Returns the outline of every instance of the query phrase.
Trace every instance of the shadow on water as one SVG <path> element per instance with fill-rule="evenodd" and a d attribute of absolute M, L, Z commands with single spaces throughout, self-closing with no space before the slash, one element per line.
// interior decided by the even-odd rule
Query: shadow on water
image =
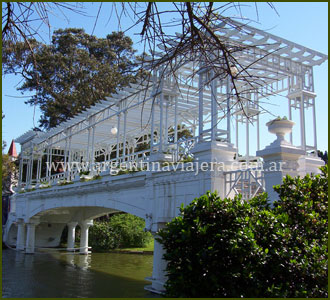
<path fill-rule="evenodd" d="M 67 297 L 74 298 L 78 297 L 109 298 L 114 297 L 155 298 L 160 296 L 147 292 L 142 288 L 150 283 L 144 280 L 145 276 L 150 276 L 152 269 L 152 256 L 146 255 L 121 254 L 115 253 L 93 253 L 87 256 L 83 255 L 52 253 L 39 253 L 32 255 L 26 255 L 22 253 L 7 249 L 2 251 L 2 298 L 14 297 L 18 298 L 37 297 L 57 298 L 62 297 Z"/>

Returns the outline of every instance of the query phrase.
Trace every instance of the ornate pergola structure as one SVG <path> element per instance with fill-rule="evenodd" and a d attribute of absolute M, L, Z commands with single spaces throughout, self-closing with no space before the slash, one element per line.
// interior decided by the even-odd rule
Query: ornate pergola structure
<path fill-rule="evenodd" d="M 15 140 L 22 145 L 20 160 L 20 186 L 29 186 L 41 182 L 52 182 L 59 179 L 72 179 L 77 170 L 54 174 L 41 167 L 47 162 L 51 162 L 54 157 L 62 157 L 61 161 L 65 163 L 77 161 L 91 164 L 96 161 L 118 162 L 144 160 L 156 153 L 170 155 L 173 161 L 181 160 L 195 143 L 212 140 L 235 144 L 238 158 L 239 149 L 238 144 L 240 138 L 237 130 L 242 123 L 245 127 L 246 160 L 250 160 L 250 124 L 256 124 L 256 138 L 257 150 L 260 150 L 260 134 L 259 117 L 262 110 L 259 103 L 263 98 L 280 93 L 286 92 L 288 118 L 292 120 L 292 110 L 300 110 L 300 148 L 307 152 L 317 151 L 315 104 L 316 94 L 314 88 L 313 67 L 321 64 L 328 59 L 326 55 L 247 25 L 240 30 L 220 24 L 217 30 L 219 36 L 242 47 L 242 51 L 233 54 L 239 63 L 238 72 L 247 72 L 256 79 L 248 83 L 237 76 L 236 85 L 242 93 L 241 105 L 238 105 L 230 80 L 218 80 L 212 71 L 192 61 L 187 61 L 176 67 L 175 74 L 163 68 L 153 71 L 152 80 L 139 84 L 133 84 L 112 95 L 67 121 L 47 132 L 37 132 L 29 131 Z M 306 144 L 305 112 L 311 108 L 313 114 L 312 126 L 314 135 L 312 145 Z M 189 130 L 191 135 L 184 137 L 179 132 Z M 231 129 L 232 120 L 235 124 L 235 133 Z M 33 168 L 37 168 L 37 172 L 33 172 Z M 290 141 L 293 141 L 291 133 Z"/>

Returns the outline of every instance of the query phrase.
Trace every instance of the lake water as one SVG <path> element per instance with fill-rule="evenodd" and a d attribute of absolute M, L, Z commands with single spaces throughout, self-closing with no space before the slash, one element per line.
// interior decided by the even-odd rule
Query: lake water
<path fill-rule="evenodd" d="M 2 297 L 27 297 L 31 298 L 40 297 L 91 297 L 95 298 L 126 297 L 137 297 L 155 298 L 161 296 L 144 291 L 144 286 L 151 283 L 143 279 L 151 275 L 153 258 L 153 255 L 126 254 L 116 253 L 94 253 L 87 255 L 72 254 L 55 252 L 41 253 L 30 255 L 8 249 L 2 249 Z"/>

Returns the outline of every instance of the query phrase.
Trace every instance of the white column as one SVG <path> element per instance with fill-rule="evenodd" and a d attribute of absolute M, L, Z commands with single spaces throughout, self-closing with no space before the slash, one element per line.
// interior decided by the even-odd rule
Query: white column
<path fill-rule="evenodd" d="M 75 229 L 78 223 L 79 222 L 71 222 L 67 224 L 68 228 L 68 236 L 67 247 L 67 251 L 72 251 L 74 250 L 75 242 Z"/>
<path fill-rule="evenodd" d="M 48 180 L 49 182 L 52 174 L 51 173 L 51 169 L 52 159 L 53 151 L 51 147 L 49 149 L 49 163 L 48 178 L 49 176 Z"/>
<path fill-rule="evenodd" d="M 121 117 L 120 112 L 117 116 L 117 143 L 116 154 L 116 158 L 119 159 L 119 154 L 120 154 L 119 150 L 120 138 L 120 119 Z"/>
<path fill-rule="evenodd" d="M 38 183 L 40 182 L 41 172 L 41 164 L 42 156 L 40 157 L 38 157 L 37 163 L 37 167 L 36 182 Z"/>
<path fill-rule="evenodd" d="M 163 258 L 165 251 L 160 243 L 155 240 L 157 239 L 154 239 L 154 250 L 153 261 L 152 282 L 152 289 L 161 292 L 165 290 L 164 285 L 166 281 L 165 271 L 167 264 L 165 260 Z M 157 237 L 154 232 L 152 236 Z"/>
<path fill-rule="evenodd" d="M 304 94 L 302 93 L 300 100 L 301 100 L 300 105 L 300 117 L 301 135 L 301 146 L 303 150 L 306 150 L 306 144 L 305 127 L 305 119 L 304 102 Z"/>
<path fill-rule="evenodd" d="M 161 85 L 161 93 L 159 97 L 160 97 L 160 104 L 159 102 L 160 108 L 160 117 L 159 134 L 159 152 L 161 153 L 163 150 L 163 107 L 164 103 L 163 99 L 164 97 L 162 89 L 163 87 L 162 82 Z"/>
<path fill-rule="evenodd" d="M 32 183 L 33 166 L 33 145 L 31 148 L 31 151 L 28 163 L 27 176 L 27 186 L 29 187 Z"/>
<path fill-rule="evenodd" d="M 64 155 L 64 167 L 66 170 L 66 166 L 65 168 L 67 161 L 67 151 L 68 143 L 68 139 L 66 136 L 65 140 L 65 144 Z M 67 131 L 65 134 L 67 135 Z"/>
<path fill-rule="evenodd" d="M 246 116 L 246 158 L 249 162 L 249 120 Z"/>
<path fill-rule="evenodd" d="M 84 255 L 88 254 L 88 235 L 89 227 L 94 224 L 92 220 L 87 220 L 79 223 L 81 231 L 80 246 L 80 254 L 84 254 Z"/>
<path fill-rule="evenodd" d="M 215 78 L 211 80 L 211 140 L 216 140 L 217 130 L 217 122 L 218 124 L 217 115 L 218 117 L 217 108 L 217 83 Z M 212 70 L 211 74 L 211 78 L 213 78 L 214 77 L 214 73 Z"/>
<path fill-rule="evenodd" d="M 18 225 L 17 232 L 17 236 L 16 249 L 19 250 L 24 250 L 25 246 L 25 227 L 24 220 L 20 219 L 18 222 L 17 227 Z"/>
<path fill-rule="evenodd" d="M 24 166 L 23 161 L 23 151 L 21 151 L 21 154 L 19 166 L 19 177 L 18 186 L 21 187 L 22 182 L 23 166 Z"/>
<path fill-rule="evenodd" d="M 164 143 L 166 146 L 168 143 L 168 107 L 169 103 L 170 102 L 166 101 L 165 114 L 165 127 L 164 125 L 165 129 L 164 136 L 165 134 Z"/>
<path fill-rule="evenodd" d="M 231 94 L 230 85 L 229 76 L 227 76 L 226 92 L 227 94 L 227 117 L 226 115 L 227 121 L 227 142 L 230 143 L 231 143 L 231 130 L 230 117 L 231 113 L 230 102 L 230 98 Z"/>
<path fill-rule="evenodd" d="M 316 124 L 316 120 L 315 103 L 315 98 L 313 98 L 312 110 L 313 112 L 313 130 L 314 140 L 315 156 L 317 156 L 317 137 Z"/>
<path fill-rule="evenodd" d="M 260 132 L 259 113 L 257 116 L 257 151 L 260 150 Z"/>
<path fill-rule="evenodd" d="M 156 99 L 154 98 L 151 105 L 152 105 L 151 108 L 151 129 L 150 146 L 150 150 L 151 154 L 153 152 L 154 138 L 154 117 L 155 111 Z"/>
<path fill-rule="evenodd" d="M 123 136 L 123 157 L 125 157 L 126 153 L 126 138 L 127 122 L 127 110 L 125 110 L 124 115 L 124 121 Z"/>
<path fill-rule="evenodd" d="M 29 223 L 27 223 L 27 231 L 25 253 L 29 254 L 33 254 L 35 251 L 35 228 L 37 225 L 37 223 L 33 222 Z"/>
<path fill-rule="evenodd" d="M 91 171 L 92 175 L 94 171 L 94 166 L 93 168 L 94 162 L 94 155 L 95 155 L 94 151 L 95 147 L 94 148 L 95 136 L 95 126 L 93 126 L 92 129 L 92 144 L 90 157 Z"/>
<path fill-rule="evenodd" d="M 289 97 L 288 102 L 288 119 L 291 120 L 292 120 L 292 111 L 291 104 L 291 100 Z M 293 134 L 291 130 L 290 135 L 290 143 L 293 144 Z"/>
<path fill-rule="evenodd" d="M 200 73 L 199 76 L 199 135 L 198 142 L 201 143 L 203 139 L 203 87 L 203 74 Z"/>
<path fill-rule="evenodd" d="M 90 150 L 89 145 L 90 147 L 90 142 L 91 128 L 88 128 L 88 137 L 87 146 L 86 161 L 88 165 L 88 169 L 90 169 Z"/>
<path fill-rule="evenodd" d="M 175 113 L 174 120 L 174 142 L 176 146 L 175 147 L 176 150 L 175 155 L 175 161 L 178 161 L 179 159 L 179 145 L 177 144 L 178 140 L 178 124 L 177 111 L 177 107 L 178 97 L 176 94 L 175 99 L 175 108 L 174 115 Z"/>
<path fill-rule="evenodd" d="M 156 241 L 157 235 L 158 230 L 164 227 L 165 223 L 163 222 L 156 222 L 158 223 L 153 223 L 151 227 L 152 227 L 151 232 L 154 238 L 154 247 L 153 264 L 152 277 L 146 278 L 146 280 L 151 281 L 152 285 L 150 286 L 146 286 L 145 288 L 146 290 L 159 292 L 161 293 L 165 291 L 164 285 L 167 279 L 166 278 L 166 269 L 167 263 L 163 258 L 165 251 L 160 243 Z M 169 221 L 173 218 L 168 217 L 168 221 Z"/>
<path fill-rule="evenodd" d="M 72 140 L 72 136 L 69 137 L 68 155 L 68 160 L 67 164 L 70 166 L 66 168 L 67 176 L 67 180 L 71 180 L 74 178 L 71 178 L 71 167 L 72 157 L 71 144 Z"/>
<path fill-rule="evenodd" d="M 236 146 L 235 144 L 236 148 L 236 159 L 238 159 L 238 150 L 239 152 L 238 143 L 239 139 L 238 138 L 238 132 L 239 134 L 238 126 L 239 122 L 238 121 L 238 115 L 236 115 L 236 121 L 235 119 L 236 129 L 235 127 L 236 131 Z"/>

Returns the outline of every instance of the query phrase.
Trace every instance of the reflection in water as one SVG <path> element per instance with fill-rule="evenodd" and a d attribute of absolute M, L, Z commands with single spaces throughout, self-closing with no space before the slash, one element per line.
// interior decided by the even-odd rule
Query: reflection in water
<path fill-rule="evenodd" d="M 93 253 L 89 255 L 84 255 L 65 253 L 39 253 L 32 255 L 27 255 L 23 253 L 5 249 L 2 258 L 2 297 L 96 297 L 160 297 L 144 290 L 143 286 L 151 284 L 143 279 L 151 275 L 152 269 L 152 255 L 119 254 L 117 253 Z"/>

